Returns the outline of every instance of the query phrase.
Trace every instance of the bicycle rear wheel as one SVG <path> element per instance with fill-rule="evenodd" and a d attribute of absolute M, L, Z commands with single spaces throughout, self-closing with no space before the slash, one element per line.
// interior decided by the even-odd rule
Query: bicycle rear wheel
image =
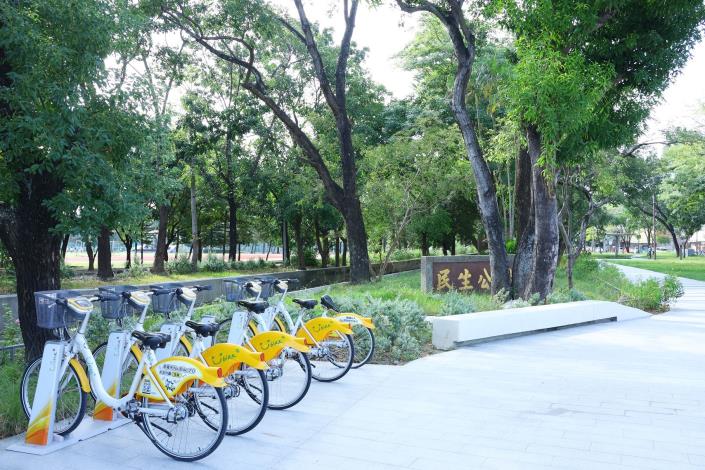
<path fill-rule="evenodd" d="M 56 409 L 55 416 L 54 433 L 64 436 L 72 432 L 81 422 L 86 412 L 87 393 L 82 390 L 78 375 L 74 368 L 73 364 L 70 364 L 59 383 L 55 405 Z M 42 357 L 38 357 L 25 368 L 20 385 L 20 399 L 25 415 L 30 418 L 41 366 Z"/>
<path fill-rule="evenodd" d="M 155 446 L 163 453 L 179 461 L 196 461 L 209 455 L 219 446 L 226 432 L 228 424 L 228 406 L 222 389 L 200 382 L 195 382 L 192 386 L 174 398 L 171 409 L 165 404 L 143 402 L 143 406 L 151 408 L 157 411 L 169 411 L 165 416 L 152 415 L 147 412 L 142 414 L 143 429 Z"/>

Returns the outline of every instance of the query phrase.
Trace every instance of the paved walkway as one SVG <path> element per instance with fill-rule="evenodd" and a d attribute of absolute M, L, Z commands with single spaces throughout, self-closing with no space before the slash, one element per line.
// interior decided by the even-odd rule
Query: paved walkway
<path fill-rule="evenodd" d="M 338 384 L 314 384 L 309 395 L 295 410 L 268 413 L 259 428 L 244 437 L 227 437 L 213 455 L 197 464 L 180 464 L 160 454 L 132 424 L 45 457 L 0 451 L 0 466 L 3 470 L 39 468 L 64 469 L 161 469 L 184 468 L 223 469 L 244 468 L 267 469 L 377 469 L 398 468 L 431 469 L 663 469 L 705 469 L 705 283 L 686 280 L 686 294 L 669 313 L 623 323 L 598 324 L 491 343 L 430 356 L 401 367 L 369 366 L 353 372 Z M 644 270 L 624 267 L 629 276 L 644 276 Z M 0 441 L 0 449 L 8 446 L 13 440 Z"/>

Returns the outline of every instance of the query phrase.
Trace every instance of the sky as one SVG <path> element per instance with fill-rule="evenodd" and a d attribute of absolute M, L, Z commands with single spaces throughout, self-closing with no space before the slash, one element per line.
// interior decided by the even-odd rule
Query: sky
<path fill-rule="evenodd" d="M 388 2 L 375 8 L 370 7 L 364 2 L 360 3 L 353 39 L 359 46 L 368 48 L 367 68 L 373 79 L 383 85 L 397 98 L 408 96 L 413 92 L 413 73 L 403 70 L 395 57 L 413 38 L 418 28 L 418 16 L 405 14 Z M 691 57 L 681 72 L 672 82 L 664 93 L 660 104 L 654 108 L 646 125 L 646 130 L 642 140 L 650 141 L 661 139 L 663 131 L 675 126 L 692 127 L 705 124 L 705 49 L 705 41 L 701 41 L 691 52 Z M 338 2 L 322 0 L 305 0 L 304 4 L 310 20 L 333 29 L 339 39 L 344 27 L 342 11 L 330 8 Z M 297 17 L 292 0 L 272 0 L 272 3 L 279 5 L 293 16 Z"/>

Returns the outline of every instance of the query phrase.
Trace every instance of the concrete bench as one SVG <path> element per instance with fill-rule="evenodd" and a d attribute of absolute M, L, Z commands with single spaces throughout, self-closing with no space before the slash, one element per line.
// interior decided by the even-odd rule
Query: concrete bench
<path fill-rule="evenodd" d="M 427 317 L 432 324 L 432 343 L 437 349 L 446 350 L 482 342 L 547 331 L 568 327 L 610 321 L 622 321 L 647 317 L 651 315 L 638 309 L 607 301 L 581 301 L 577 302 L 508 309 L 438 317 Z"/>

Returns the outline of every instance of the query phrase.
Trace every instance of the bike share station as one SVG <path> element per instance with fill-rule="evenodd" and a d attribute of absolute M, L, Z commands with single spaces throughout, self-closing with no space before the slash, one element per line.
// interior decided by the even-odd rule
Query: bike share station
<path fill-rule="evenodd" d="M 56 400 L 60 387 L 67 384 L 59 381 L 67 367 L 71 366 L 69 362 L 65 361 L 70 343 L 63 338 L 67 326 L 81 319 L 67 305 L 68 299 L 83 294 L 75 291 L 63 290 L 39 292 L 35 294 L 38 327 L 59 330 L 61 334 L 61 340 L 47 342 L 44 347 L 39 376 L 31 409 L 31 414 L 24 442 L 10 446 L 7 450 L 39 455 L 45 455 L 127 424 L 132 422 L 97 399 L 92 418 L 85 419 L 66 437 L 55 434 Z M 120 386 L 122 378 L 122 360 L 131 344 L 129 330 L 111 331 L 108 340 L 108 344 L 100 380 L 107 391 L 115 398 L 120 398 Z M 106 319 L 119 319 L 132 313 L 131 306 L 123 302 L 121 298 L 101 301 L 101 312 Z M 89 381 L 82 368 L 78 366 L 80 385 L 88 393 Z M 71 307 L 85 309 L 87 314 L 93 308 L 92 303 L 83 306 L 75 300 Z M 60 299 L 65 299 L 62 305 Z"/>
<path fill-rule="evenodd" d="M 145 290 L 132 286 L 101 287 L 94 296 L 71 290 L 36 292 L 35 299 L 38 327 L 55 331 L 60 338 L 46 343 L 41 357 L 27 365 L 21 381 L 21 403 L 30 422 L 23 442 L 12 445 L 7 450 L 38 455 L 45 455 L 130 423 L 136 423 L 158 449 L 177 460 L 194 461 L 209 455 L 220 443 L 225 434 L 236 435 L 247 432 L 257 425 L 267 409 L 281 410 L 295 405 L 306 395 L 312 378 L 322 382 L 334 381 L 368 362 L 375 351 L 372 319 L 351 313 L 342 313 L 328 296 L 321 297 L 322 317 L 304 320 L 318 301 L 293 299 L 300 307 L 299 317 L 293 320 L 283 303 L 292 279 L 259 278 L 254 281 L 224 280 L 225 301 L 238 305 L 229 318 L 219 322 L 211 315 L 202 316 L 199 323 L 191 321 L 199 291 L 211 289 L 201 286 L 186 287 L 177 283 L 150 286 Z M 211 436 L 204 446 L 197 444 L 193 452 L 171 446 L 172 433 L 150 420 L 160 418 L 175 426 L 194 415 Z M 104 319 L 117 322 L 117 330 L 109 332 L 108 341 L 91 350 L 85 334 L 97 301 Z M 248 396 L 259 408 L 249 423 L 229 422 L 228 400 Z M 304 374 L 298 388 L 283 386 L 288 392 L 277 400 L 267 399 L 270 383 L 281 385 L 292 369 Z M 362 328 L 369 348 L 360 361 L 355 361 L 352 326 Z M 147 333 L 143 326 L 150 305 L 153 312 L 166 318 L 158 333 Z M 313 371 L 310 360 L 333 365 L 334 376 L 325 376 Z M 218 408 L 204 405 L 215 413 L 209 417 L 198 404 L 201 399 L 216 399 Z M 130 364 L 136 364 L 136 372 L 129 386 L 124 383 Z M 92 416 L 85 416 L 89 393 L 96 400 Z M 260 379 L 261 391 L 254 395 L 248 379 Z M 227 324 L 227 337 L 216 341 L 215 334 Z M 178 320 L 171 313 L 180 311 L 179 304 L 185 307 L 186 314 Z M 343 359 L 329 351 L 341 347 L 347 352 Z M 123 324 L 132 316 L 139 317 L 134 325 Z M 189 401 L 171 402 L 177 395 L 187 397 Z M 280 293 L 278 300 L 270 304 L 266 299 Z M 103 353 L 102 369 L 94 358 Z M 193 336 L 193 345 L 185 338 L 189 331 Z M 167 440 L 155 434 L 154 429 L 167 435 Z M 209 386 L 214 392 L 210 394 L 203 392 Z M 249 294 L 254 301 L 243 300 Z"/>

